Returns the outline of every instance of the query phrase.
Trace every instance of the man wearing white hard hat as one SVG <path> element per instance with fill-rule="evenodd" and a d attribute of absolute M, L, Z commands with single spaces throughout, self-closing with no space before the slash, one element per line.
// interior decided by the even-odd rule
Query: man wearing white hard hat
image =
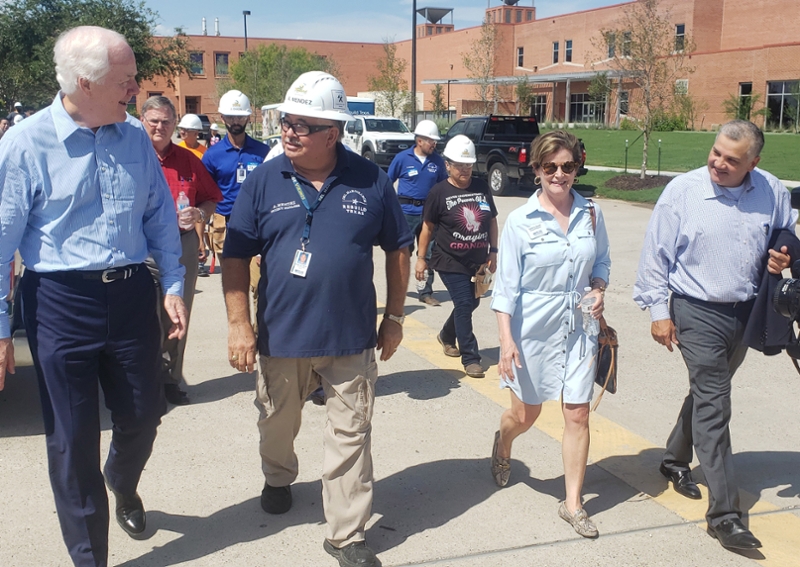
<path fill-rule="evenodd" d="M 10 125 L 14 125 L 26 117 L 23 112 L 23 106 L 21 102 L 14 102 L 14 110 L 6 117 Z"/>
<path fill-rule="evenodd" d="M 396 155 L 388 170 L 388 175 L 392 182 L 397 182 L 397 195 L 410 228 L 418 240 L 422 223 L 422 210 L 430 189 L 436 184 L 447 179 L 447 174 L 444 162 L 436 150 L 436 143 L 440 138 L 437 125 L 432 120 L 422 120 L 415 129 L 415 146 Z M 432 296 L 434 275 L 433 270 L 429 270 L 426 279 L 418 285 L 419 301 L 432 306 L 439 306 L 440 302 Z M 425 255 L 430 258 L 432 243 Z M 414 247 L 412 243 L 411 254 Z"/>
<path fill-rule="evenodd" d="M 376 346 L 382 360 L 389 360 L 402 341 L 403 308 L 409 273 L 409 246 L 414 242 L 389 178 L 378 166 L 345 149 L 341 142 L 345 122 L 350 119 L 344 88 L 336 78 L 320 71 L 301 74 L 288 91 L 280 108 L 284 154 L 262 165 L 246 180 L 232 212 L 223 257 L 223 283 L 229 323 L 228 353 L 230 365 L 246 373 L 260 366 L 257 390 L 262 467 L 266 480 L 261 499 L 262 509 L 271 514 L 287 513 L 292 505 L 291 485 L 298 476 L 298 463 L 293 444 L 300 427 L 301 411 L 307 395 L 322 384 L 326 398 L 327 423 L 324 430 L 323 505 L 326 522 L 324 548 L 344 567 L 373 567 L 380 564 L 365 540 L 365 526 L 371 515 L 373 474 L 371 451 L 371 424 L 377 376 Z M 378 244 L 386 254 L 387 297 L 384 317 L 377 333 L 373 251 Z M 249 257 L 262 254 L 258 309 L 258 344 L 250 323 L 247 287 Z"/>
<path fill-rule="evenodd" d="M 214 254 L 221 255 L 226 235 L 226 224 L 243 181 L 262 162 L 269 151 L 268 146 L 251 138 L 245 131 L 252 112 L 249 98 L 237 89 L 226 92 L 221 98 L 218 109 L 226 126 L 227 134 L 220 142 L 208 148 L 202 158 L 203 163 L 222 192 L 223 200 L 219 203 L 211 221 L 211 243 Z"/>
<path fill-rule="evenodd" d="M 195 114 L 185 114 L 182 118 L 178 125 L 178 130 L 181 141 L 177 145 L 190 151 L 201 160 L 207 148 L 199 143 L 198 136 L 203 129 L 201 119 Z"/>

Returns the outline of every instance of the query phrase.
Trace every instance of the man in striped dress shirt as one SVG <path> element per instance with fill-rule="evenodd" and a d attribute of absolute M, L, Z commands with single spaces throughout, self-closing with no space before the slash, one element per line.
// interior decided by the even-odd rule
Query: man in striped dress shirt
<path fill-rule="evenodd" d="M 706 166 L 679 176 L 668 184 L 653 211 L 643 246 L 633 298 L 642 309 L 650 308 L 652 337 L 671 352 L 677 344 L 689 372 L 690 391 L 684 401 L 675 426 L 668 439 L 660 471 L 680 494 L 697 500 L 702 496 L 689 471 L 694 449 L 709 488 L 709 504 L 706 516 L 708 533 L 727 548 L 748 550 L 762 546 L 758 539 L 744 526 L 733 464 L 729 425 L 731 417 L 731 380 L 746 354 L 743 334 L 761 278 L 765 258 L 769 272 L 778 274 L 791 263 L 786 249 L 767 250 L 772 232 L 779 229 L 794 230 L 798 212 L 791 209 L 788 191 L 774 176 L 756 167 L 765 141 L 762 132 L 750 122 L 735 119 L 721 127 L 712 148 Z"/>

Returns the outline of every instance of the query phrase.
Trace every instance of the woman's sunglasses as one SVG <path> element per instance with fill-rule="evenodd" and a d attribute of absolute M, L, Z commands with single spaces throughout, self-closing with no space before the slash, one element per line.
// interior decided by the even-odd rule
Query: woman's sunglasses
<path fill-rule="evenodd" d="M 550 175 L 555 174 L 559 166 L 564 174 L 570 174 L 578 168 L 579 164 L 574 161 L 569 161 L 559 164 L 552 162 L 542 163 L 541 168 L 545 174 Z"/>

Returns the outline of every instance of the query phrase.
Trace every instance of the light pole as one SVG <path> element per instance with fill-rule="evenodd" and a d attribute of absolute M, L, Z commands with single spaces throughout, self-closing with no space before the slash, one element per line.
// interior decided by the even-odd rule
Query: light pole
<path fill-rule="evenodd" d="M 412 43 L 411 66 L 411 124 L 412 131 L 416 126 L 416 32 L 417 0 L 412 0 Z"/>
<path fill-rule="evenodd" d="M 245 53 L 248 49 L 247 36 L 247 16 L 251 15 L 251 12 L 249 10 L 245 10 L 241 13 L 243 13 L 244 23 L 244 47 Z"/>

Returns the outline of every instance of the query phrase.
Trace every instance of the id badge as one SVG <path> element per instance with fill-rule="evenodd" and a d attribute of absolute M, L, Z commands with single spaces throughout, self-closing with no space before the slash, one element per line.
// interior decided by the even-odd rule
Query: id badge
<path fill-rule="evenodd" d="M 480 210 L 483 211 L 490 212 L 491 210 L 489 203 L 484 199 L 483 198 L 479 198 L 478 203 Z"/>
<path fill-rule="evenodd" d="M 293 275 L 301 277 L 305 277 L 310 263 L 312 254 L 311 253 L 300 249 L 296 251 L 290 272 Z"/>
<path fill-rule="evenodd" d="M 542 222 L 538 222 L 526 227 L 530 241 L 539 238 L 543 237 L 547 234 L 547 230 Z"/>
<path fill-rule="evenodd" d="M 236 182 L 238 183 L 242 183 L 244 182 L 246 178 L 247 172 L 246 168 L 241 164 L 238 165 L 236 172 Z"/>

